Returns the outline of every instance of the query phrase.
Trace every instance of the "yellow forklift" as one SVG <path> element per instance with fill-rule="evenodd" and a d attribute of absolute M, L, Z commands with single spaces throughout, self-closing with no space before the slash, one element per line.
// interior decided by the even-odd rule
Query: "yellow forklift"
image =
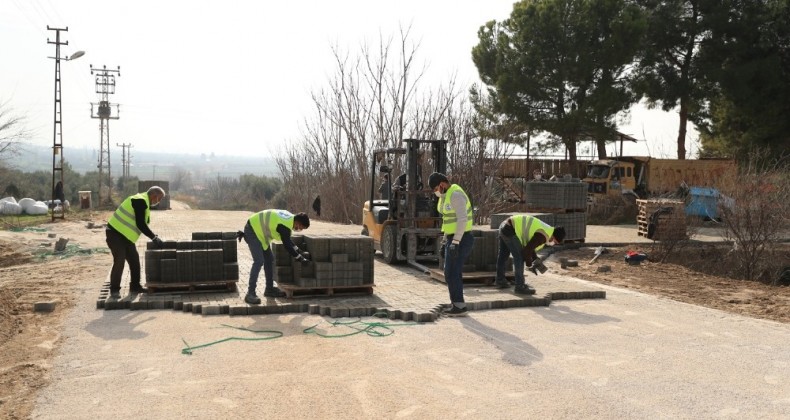
<path fill-rule="evenodd" d="M 374 150 L 371 162 L 371 178 L 370 199 L 363 204 L 363 225 L 362 234 L 374 238 L 374 248 L 381 252 L 386 263 L 391 264 L 405 261 L 427 273 L 430 270 L 418 261 L 438 262 L 442 238 L 441 227 L 442 219 L 436 209 L 437 199 L 427 185 L 427 177 L 433 172 L 446 173 L 446 140 L 404 139 L 404 147 L 380 149 Z M 393 179 L 393 173 L 399 175 Z"/>

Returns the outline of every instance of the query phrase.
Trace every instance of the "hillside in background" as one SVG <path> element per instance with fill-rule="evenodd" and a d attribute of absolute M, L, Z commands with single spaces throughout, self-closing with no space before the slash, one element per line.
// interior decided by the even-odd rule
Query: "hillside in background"
<path fill-rule="evenodd" d="M 258 176 L 280 177 L 280 173 L 273 158 L 232 156 L 197 154 L 175 154 L 139 151 L 131 148 L 130 175 L 143 179 L 153 179 L 170 180 L 178 171 L 189 171 L 194 179 L 225 177 L 235 178 L 244 174 L 252 174 Z M 19 157 L 9 162 L 13 168 L 28 172 L 52 170 L 52 148 L 27 144 Z M 74 171 L 83 174 L 97 171 L 99 150 L 86 148 L 78 149 L 65 147 L 64 158 Z M 114 179 L 122 174 L 122 148 L 111 148 L 110 167 Z"/>

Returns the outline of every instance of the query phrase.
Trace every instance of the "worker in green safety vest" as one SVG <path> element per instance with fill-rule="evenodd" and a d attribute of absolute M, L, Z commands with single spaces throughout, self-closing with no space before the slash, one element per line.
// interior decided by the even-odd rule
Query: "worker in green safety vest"
<path fill-rule="evenodd" d="M 472 251 L 475 240 L 471 232 L 473 221 L 473 210 L 471 201 L 464 190 L 458 184 L 451 184 L 444 174 L 434 172 L 429 177 L 429 186 L 438 198 L 437 210 L 442 216 L 442 226 L 441 230 L 444 235 L 444 251 L 445 257 L 444 274 L 450 296 L 451 305 L 442 313 L 447 316 L 466 316 L 467 310 L 463 290 L 463 264 Z"/>
<path fill-rule="evenodd" d="M 518 214 L 511 216 L 501 223 L 499 227 L 499 251 L 497 261 L 497 268 L 495 283 L 498 288 L 510 288 L 505 276 L 505 267 L 509 257 L 513 257 L 515 283 L 515 294 L 533 295 L 537 291 L 524 280 L 524 268 L 525 264 L 536 275 L 545 272 L 545 267 L 536 252 L 549 243 L 558 244 L 565 239 L 565 230 L 562 226 L 552 227 L 536 217 L 526 214 Z"/>
<path fill-rule="evenodd" d="M 145 192 L 132 195 L 126 198 L 109 218 L 106 229 L 106 242 L 113 256 L 113 264 L 110 275 L 110 297 L 116 299 L 120 297 L 121 280 L 125 263 L 128 263 L 131 277 L 129 288 L 130 294 L 144 293 L 148 291 L 141 286 L 141 266 L 136 245 L 137 241 L 142 234 L 151 239 L 157 247 L 161 247 L 163 240 L 149 229 L 151 207 L 155 207 L 165 196 L 165 192 L 160 186 L 152 186 Z"/>
<path fill-rule="evenodd" d="M 245 297 L 245 302 L 249 304 L 261 304 L 261 299 L 256 295 L 257 281 L 261 267 L 263 267 L 266 281 L 266 286 L 264 292 L 264 297 L 285 297 L 287 293 L 274 286 L 273 278 L 274 256 L 272 249 L 272 241 L 276 240 L 282 242 L 287 252 L 299 262 L 306 262 L 311 260 L 310 254 L 302 251 L 291 240 L 292 231 L 299 232 L 310 227 L 310 221 L 308 215 L 304 213 L 293 214 L 286 210 L 268 209 L 254 214 L 249 218 L 243 232 L 238 233 L 239 242 L 243 237 L 249 247 L 253 260 L 249 276 L 248 291 Z"/>

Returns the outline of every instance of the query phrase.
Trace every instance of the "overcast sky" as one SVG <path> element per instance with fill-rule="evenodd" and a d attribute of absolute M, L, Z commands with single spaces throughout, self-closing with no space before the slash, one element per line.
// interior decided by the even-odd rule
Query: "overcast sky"
<path fill-rule="evenodd" d="M 277 153 L 278 144 L 296 138 L 303 118 L 311 113 L 310 92 L 326 85 L 327 76 L 334 71 L 330 46 L 336 45 L 355 54 L 363 42 L 397 34 L 399 26 L 412 26 L 413 39 L 420 42 L 418 60 L 427 64 L 427 80 L 439 81 L 455 73 L 464 86 L 478 81 L 470 50 L 477 42 L 477 29 L 487 21 L 508 18 L 514 0 L 322 0 L 255 1 L 143 0 L 124 2 L 85 0 L 0 0 L 0 101 L 27 118 L 27 126 L 37 132 L 31 143 L 50 147 L 53 143 L 54 95 L 54 47 L 55 33 L 46 27 L 69 28 L 61 37 L 70 44 L 61 48 L 61 57 L 82 50 L 87 53 L 78 60 L 61 62 L 64 155 L 68 161 L 68 148 L 98 149 L 100 141 L 99 120 L 91 118 L 91 103 L 99 100 L 89 66 L 121 70 L 109 102 L 120 104 L 120 119 L 109 121 L 111 153 L 114 158 L 122 152 L 117 143 L 133 143 L 133 150 L 201 154 L 268 156 Z M 675 158 L 678 114 L 636 108 L 620 131 L 646 141 L 627 146 L 625 153 Z M 690 139 L 686 149 L 695 153 L 697 148 Z"/>

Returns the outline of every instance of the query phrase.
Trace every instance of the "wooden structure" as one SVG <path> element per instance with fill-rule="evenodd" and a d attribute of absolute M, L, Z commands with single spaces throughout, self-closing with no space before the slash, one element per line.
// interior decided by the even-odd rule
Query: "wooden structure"
<path fill-rule="evenodd" d="M 688 238 L 685 214 L 685 204 L 683 200 L 661 199 L 641 199 L 636 200 L 638 207 L 637 223 L 638 225 L 638 235 L 655 240 L 680 240 Z M 652 237 L 649 236 L 650 226 L 652 224 L 656 227 Z"/>
<path fill-rule="evenodd" d="M 338 296 L 361 295 L 369 295 L 373 294 L 373 284 L 357 286 L 341 286 L 319 287 L 303 287 L 285 283 L 278 283 L 279 288 L 286 293 L 286 298 L 291 299 L 298 297 L 325 297 Z"/>

